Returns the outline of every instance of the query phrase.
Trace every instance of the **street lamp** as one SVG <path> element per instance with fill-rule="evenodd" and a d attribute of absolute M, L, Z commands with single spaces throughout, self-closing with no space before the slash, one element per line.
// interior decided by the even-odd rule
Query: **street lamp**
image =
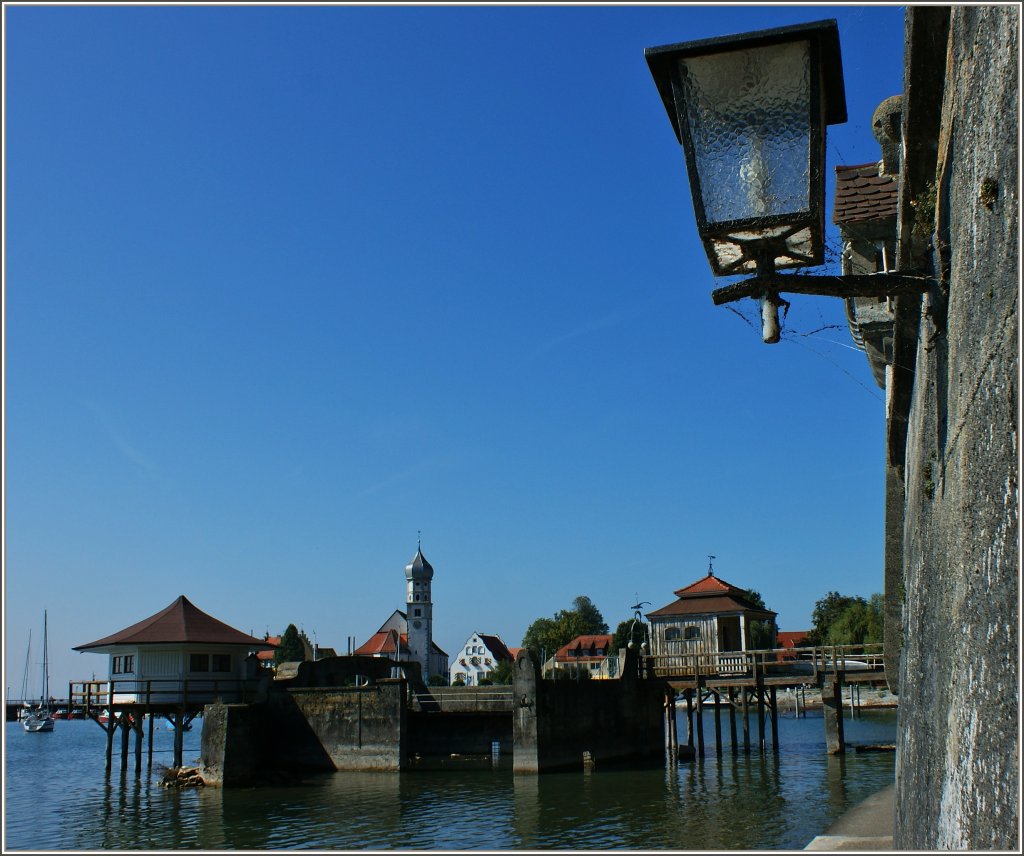
<path fill-rule="evenodd" d="M 822 265 L 824 254 L 824 191 L 826 126 L 847 121 L 837 21 L 831 20 L 649 48 L 644 55 L 685 155 L 698 231 L 715 276 L 755 275 L 742 282 L 712 292 L 716 305 L 754 295 L 762 300 L 762 330 L 765 343 L 779 342 L 778 308 L 780 290 L 846 297 L 890 295 L 901 289 L 925 290 L 921 277 L 888 276 L 885 282 L 853 282 L 864 277 L 810 277 L 778 274 L 778 270 Z"/>

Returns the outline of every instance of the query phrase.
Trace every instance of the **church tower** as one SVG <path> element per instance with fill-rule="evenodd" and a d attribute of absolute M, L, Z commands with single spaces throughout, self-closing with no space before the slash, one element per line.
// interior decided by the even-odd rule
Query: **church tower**
<path fill-rule="evenodd" d="M 407 639 L 410 652 L 410 659 L 421 664 L 424 682 L 432 675 L 430 667 L 432 644 L 432 607 L 431 584 L 434 569 L 425 558 L 418 543 L 416 554 L 405 569 L 407 584 Z"/>

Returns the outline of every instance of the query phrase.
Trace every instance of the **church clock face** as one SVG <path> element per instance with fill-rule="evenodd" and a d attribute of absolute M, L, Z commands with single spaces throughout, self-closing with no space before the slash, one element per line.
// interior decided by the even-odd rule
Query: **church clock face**
<path fill-rule="evenodd" d="M 416 630 L 421 628 L 421 622 L 418 620 L 414 621 L 413 622 L 413 626 Z"/>

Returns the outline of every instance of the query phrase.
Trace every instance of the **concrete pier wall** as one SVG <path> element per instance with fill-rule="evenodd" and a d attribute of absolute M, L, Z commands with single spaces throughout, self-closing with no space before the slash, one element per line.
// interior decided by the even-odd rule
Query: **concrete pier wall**
<path fill-rule="evenodd" d="M 295 766 L 341 770 L 400 770 L 405 768 L 407 754 L 406 694 L 404 681 L 385 679 L 364 687 L 298 688 L 272 694 L 269 700 L 270 718 L 275 728 L 271 761 L 281 767 Z"/>
<path fill-rule="evenodd" d="M 590 761 L 596 766 L 611 763 L 662 763 L 664 759 L 663 701 L 665 689 L 662 681 L 625 678 L 619 680 L 555 681 L 541 679 L 539 666 L 528 651 L 521 651 L 516 662 L 513 716 L 514 770 L 518 773 L 540 773 L 559 770 L 581 770 Z M 622 674 L 631 676 L 636 670 L 627 665 Z"/>

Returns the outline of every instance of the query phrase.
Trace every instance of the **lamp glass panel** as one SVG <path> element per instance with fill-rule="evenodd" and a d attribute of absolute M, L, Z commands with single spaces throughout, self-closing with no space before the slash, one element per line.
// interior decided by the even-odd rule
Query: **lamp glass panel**
<path fill-rule="evenodd" d="M 809 211 L 810 87 L 809 42 L 799 41 L 679 59 L 680 75 L 686 120 L 689 124 L 702 201 L 709 224 Z"/>

